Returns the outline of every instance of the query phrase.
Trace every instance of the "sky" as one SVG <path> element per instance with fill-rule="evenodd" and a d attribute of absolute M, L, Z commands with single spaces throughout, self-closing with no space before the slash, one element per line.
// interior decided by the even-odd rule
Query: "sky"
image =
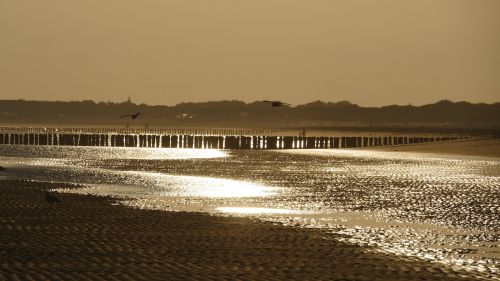
<path fill-rule="evenodd" d="M 444 99 L 475 102 L 500 102 L 500 1 L 496 0 L 152 0 L 91 0 L 79 1 L 57 0 L 0 0 L 0 99 L 125 101 L 129 97 L 136 103 L 173 105 L 178 103 L 217 100 L 240 100 L 248 102 L 265 99 L 280 100 L 294 104 L 301 104 L 317 100 L 330 101 L 347 100 L 365 106 L 378 106 L 392 104 L 425 104 Z"/>

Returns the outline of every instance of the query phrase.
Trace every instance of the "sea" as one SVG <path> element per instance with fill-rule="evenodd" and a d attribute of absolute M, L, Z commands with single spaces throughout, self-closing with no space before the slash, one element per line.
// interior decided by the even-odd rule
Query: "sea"
<path fill-rule="evenodd" d="M 365 246 L 370 251 L 413 257 L 445 265 L 453 269 L 466 270 L 478 278 L 500 280 L 500 159 L 407 152 L 386 152 L 356 149 L 288 150 L 237 150 L 47 146 L 0 145 L 0 165 L 7 168 L 0 173 L 0 178 L 63 183 L 78 186 L 74 189 L 53 190 L 57 192 L 71 192 L 121 198 L 120 203 L 136 208 L 151 209 L 178 212 L 201 212 L 219 216 L 243 216 L 299 228 L 318 228 L 334 235 L 335 239 Z"/>

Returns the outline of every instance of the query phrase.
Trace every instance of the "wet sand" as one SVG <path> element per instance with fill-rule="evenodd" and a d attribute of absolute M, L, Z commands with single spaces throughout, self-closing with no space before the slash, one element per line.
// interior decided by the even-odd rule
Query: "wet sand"
<path fill-rule="evenodd" d="M 197 213 L 156 211 L 135 209 L 117 204 L 117 200 L 112 198 L 62 193 L 57 195 L 62 202 L 51 204 L 45 202 L 43 191 L 54 188 L 71 188 L 66 185 L 20 181 L 0 180 L 0 280 L 224 280 L 456 280 L 468 280 L 464 272 L 458 273 L 441 265 L 393 255 L 371 252 L 371 249 L 336 241 L 335 236 L 316 229 L 300 229 L 244 218 L 220 217 Z"/>
<path fill-rule="evenodd" d="M 493 158 L 500 158 L 500 139 L 468 139 L 464 140 L 432 143 L 427 143 L 407 145 L 366 148 L 359 148 L 362 149 L 366 149 L 380 151 L 393 151 L 408 152 L 431 153 L 446 154 L 466 156 L 471 156 Z"/>

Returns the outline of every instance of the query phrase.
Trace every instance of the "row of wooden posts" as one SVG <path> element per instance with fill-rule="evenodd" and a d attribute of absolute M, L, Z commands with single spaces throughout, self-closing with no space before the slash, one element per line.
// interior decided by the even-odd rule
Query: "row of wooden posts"
<path fill-rule="evenodd" d="M 141 135 L 192 135 L 207 136 L 250 135 L 283 135 L 290 134 L 292 130 L 280 128 L 266 129 L 227 128 L 169 128 L 157 129 L 153 128 L 149 129 L 139 128 L 54 128 L 22 127 L 0 127 L 0 132 L 13 133 L 29 133 L 62 134 L 106 134 Z"/>
<path fill-rule="evenodd" d="M 218 136 L 192 135 L 164 135 L 142 134 L 68 134 L 46 133 L 0 133 L 0 144 L 13 145 L 44 145 L 67 146 L 90 146 L 113 147 L 139 147 L 162 148 L 198 148 L 221 149 L 312 149 L 345 148 L 400 145 L 455 140 L 459 137 L 412 137 L 408 136 L 358 137 L 308 137 L 286 136 Z"/>

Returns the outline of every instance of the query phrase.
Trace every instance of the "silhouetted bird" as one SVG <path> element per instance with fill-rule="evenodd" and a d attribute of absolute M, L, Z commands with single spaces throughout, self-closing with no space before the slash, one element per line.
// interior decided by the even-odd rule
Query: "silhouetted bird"
<path fill-rule="evenodd" d="M 51 194 L 47 191 L 45 193 L 45 199 L 47 203 L 52 203 L 61 202 L 57 197 Z"/>
<path fill-rule="evenodd" d="M 265 100 L 261 101 L 264 102 L 271 103 L 271 104 L 274 110 L 274 107 L 287 106 L 291 106 L 291 104 L 286 103 L 279 101 L 272 101 Z"/>
<path fill-rule="evenodd" d="M 142 113 L 134 113 L 136 114 L 132 114 L 124 115 L 118 118 L 132 117 L 130 118 L 135 119 Z"/>

